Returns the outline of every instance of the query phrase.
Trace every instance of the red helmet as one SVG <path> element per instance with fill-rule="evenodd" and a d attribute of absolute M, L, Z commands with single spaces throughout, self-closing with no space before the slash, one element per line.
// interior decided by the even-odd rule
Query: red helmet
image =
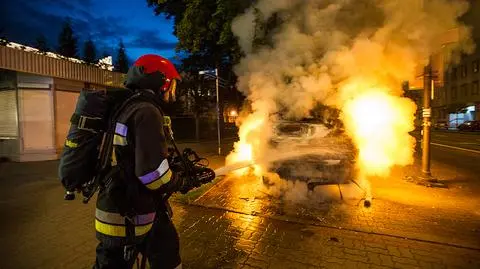
<path fill-rule="evenodd" d="M 160 90 L 162 92 L 168 92 L 171 94 L 175 95 L 176 80 L 181 80 L 181 77 L 171 61 L 158 55 L 150 54 L 141 56 L 137 59 L 127 73 L 127 79 L 125 84 L 128 88 Z"/>

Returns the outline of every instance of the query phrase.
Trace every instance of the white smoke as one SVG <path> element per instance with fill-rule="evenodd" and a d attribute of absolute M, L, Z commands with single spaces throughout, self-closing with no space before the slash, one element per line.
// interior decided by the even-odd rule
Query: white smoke
<path fill-rule="evenodd" d="M 327 103 L 341 108 L 344 99 L 353 93 L 336 94 L 335 88 L 339 86 L 338 82 L 358 76 L 371 77 L 375 80 L 385 79 L 391 82 L 397 92 L 401 91 L 401 82 L 414 79 L 416 65 L 425 62 L 429 55 L 441 46 L 437 42 L 439 37 L 450 29 L 459 28 L 463 34 L 457 47 L 466 51 L 471 51 L 468 41 L 469 29 L 457 21 L 458 17 L 468 10 L 468 2 L 461 0 L 456 1 L 440 0 L 343 0 L 339 1 L 313 0 L 264 0 L 233 21 L 232 29 L 237 36 L 246 56 L 235 69 L 239 79 L 239 89 L 246 94 L 253 103 L 262 102 L 262 107 L 268 106 L 267 110 L 271 113 L 277 112 L 280 108 L 288 110 L 290 116 L 302 116 L 308 114 L 315 102 Z M 261 13 L 265 21 L 275 12 L 279 12 L 282 23 L 274 32 L 272 39 L 272 46 L 264 46 L 252 52 L 252 47 L 255 30 L 255 10 Z"/>
<path fill-rule="evenodd" d="M 426 64 L 430 55 L 436 52 L 442 45 L 439 41 L 444 33 L 452 29 L 459 29 L 460 41 L 448 47 L 457 52 L 471 52 L 473 47 L 470 37 L 470 29 L 459 21 L 459 17 L 468 10 L 468 2 L 463 0 L 299 0 L 260 0 L 244 14 L 234 20 L 232 29 L 246 55 L 235 68 L 238 79 L 238 87 L 247 97 L 251 104 L 252 113 L 242 120 L 240 130 L 240 142 L 254 145 L 252 149 L 255 158 L 264 160 L 268 147 L 267 143 L 272 134 L 270 130 L 278 112 L 289 118 L 300 118 L 308 115 L 317 102 L 338 108 L 343 111 L 347 131 L 357 145 L 362 142 L 356 136 L 357 131 L 354 121 L 344 108 L 350 106 L 350 101 L 364 94 L 374 91 L 387 95 L 392 104 L 400 106 L 399 111 L 405 122 L 391 128 L 391 133 L 407 136 L 413 127 L 413 116 L 415 109 L 413 102 L 402 98 L 402 82 L 415 80 L 417 66 Z M 402 156 L 403 160 L 391 160 L 387 169 L 392 165 L 404 165 L 412 162 L 413 142 L 411 138 L 397 139 L 397 144 L 407 148 Z M 274 15 L 279 24 L 267 33 L 259 24 L 268 22 Z M 267 44 L 254 46 L 257 37 L 263 37 Z M 252 122 L 260 123 L 252 129 Z"/>

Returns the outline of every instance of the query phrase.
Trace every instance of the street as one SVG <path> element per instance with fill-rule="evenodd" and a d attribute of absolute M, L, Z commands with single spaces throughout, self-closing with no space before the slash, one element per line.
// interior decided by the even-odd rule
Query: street
<path fill-rule="evenodd" d="M 432 133 L 432 143 L 431 152 L 433 160 L 443 164 L 452 166 L 452 169 L 457 169 L 460 171 L 466 172 L 472 175 L 480 175 L 480 167 L 479 163 L 480 157 L 480 134 L 476 133 L 472 134 L 467 133 L 445 132 L 436 131 Z"/>
<path fill-rule="evenodd" d="M 445 131 L 433 131 L 431 139 L 432 139 L 431 143 L 436 143 L 433 145 L 441 147 L 445 145 L 458 148 L 458 150 L 471 150 L 475 151 L 480 152 L 480 132 L 473 132 L 469 133 L 467 132 Z"/>
<path fill-rule="evenodd" d="M 432 167 L 435 169 L 441 169 L 443 177 L 456 177 L 458 181 L 472 180 L 476 183 L 480 180 L 480 166 L 478 165 L 480 160 L 480 133 L 464 133 L 452 131 L 433 131 L 431 137 L 431 151 Z M 470 186 L 475 189 L 478 194 L 480 183 L 476 184 Z M 418 140 L 420 134 L 416 132 L 415 136 Z M 417 151 L 422 150 L 417 147 Z M 440 176 L 434 174 L 432 176 Z"/>
<path fill-rule="evenodd" d="M 448 189 L 428 188 L 405 181 L 403 177 L 418 173 L 416 166 L 395 169 L 388 179 L 371 179 L 373 199 L 370 208 L 363 207 L 364 193 L 353 184 L 319 186 L 310 194 L 303 184 L 284 181 L 265 187 L 261 179 L 249 176 L 239 178 L 232 176 L 223 179 L 192 195 L 172 197 L 175 223 L 179 231 L 184 268 L 480 268 L 480 205 L 478 169 L 479 154 L 442 146 L 432 146 L 432 173 L 448 184 Z M 56 161 L 35 163 L 5 163 L 0 166 L 0 212 L 2 216 L 0 240 L 3 244 L 1 268 L 90 268 L 94 260 L 96 242 L 93 225 L 94 201 L 84 206 L 79 200 L 63 201 L 63 189 L 57 179 Z M 215 156 L 216 142 L 197 144 L 193 143 L 179 145 L 196 149 L 200 154 L 209 158 L 213 169 L 222 166 L 224 157 Z M 433 133 L 431 142 L 456 147 L 463 145 L 462 134 Z M 231 149 L 231 141 L 224 143 L 224 150 Z M 279 191 L 281 183 L 287 189 L 283 192 Z"/>

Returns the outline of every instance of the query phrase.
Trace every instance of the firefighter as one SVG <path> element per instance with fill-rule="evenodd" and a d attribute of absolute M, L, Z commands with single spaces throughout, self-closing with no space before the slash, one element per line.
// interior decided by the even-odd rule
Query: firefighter
<path fill-rule="evenodd" d="M 95 219 L 96 236 L 99 241 L 96 251 L 96 259 L 94 267 L 99 269 L 110 268 L 132 268 L 139 252 L 146 257 L 152 269 L 159 268 L 181 268 L 181 261 L 179 253 L 179 239 L 178 234 L 171 220 L 171 211 L 168 202 L 163 198 L 168 193 L 176 191 L 181 187 L 181 181 L 172 170 L 167 159 L 168 150 L 166 136 L 163 124 L 163 113 L 158 107 L 151 103 L 144 102 L 127 118 L 118 120 L 115 127 L 114 146 L 113 158 L 122 172 L 108 180 L 100 191 L 97 200 Z M 175 101 L 175 88 L 180 76 L 172 63 L 161 56 L 148 54 L 138 58 L 128 71 L 125 86 L 133 91 L 141 91 L 152 98 L 160 98 L 165 102 Z"/>

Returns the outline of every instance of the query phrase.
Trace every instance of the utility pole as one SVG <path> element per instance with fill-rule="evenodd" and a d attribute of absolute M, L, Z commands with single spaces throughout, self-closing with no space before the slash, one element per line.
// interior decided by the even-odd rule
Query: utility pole
<path fill-rule="evenodd" d="M 431 179 L 430 162 L 430 156 L 431 120 L 431 102 L 432 94 L 431 96 L 432 88 L 432 68 L 430 62 L 424 69 L 424 85 L 423 108 L 422 114 L 423 118 L 423 136 L 422 143 L 423 141 L 422 152 L 422 173 L 425 180 Z"/>
<path fill-rule="evenodd" d="M 220 112 L 219 88 L 219 84 L 220 80 L 218 73 L 218 68 L 214 69 L 216 70 L 207 70 L 199 71 L 200 76 L 201 75 L 207 75 L 212 76 L 213 71 L 215 75 L 216 89 L 216 101 L 217 121 L 217 129 L 218 147 L 218 155 L 221 155 L 221 138 L 220 121 L 221 117 Z"/>
<path fill-rule="evenodd" d="M 219 96 L 219 83 L 218 68 L 215 69 L 216 85 L 216 101 L 217 119 L 217 129 L 218 147 L 218 155 L 221 155 L 221 140 L 220 121 L 220 115 Z"/>

